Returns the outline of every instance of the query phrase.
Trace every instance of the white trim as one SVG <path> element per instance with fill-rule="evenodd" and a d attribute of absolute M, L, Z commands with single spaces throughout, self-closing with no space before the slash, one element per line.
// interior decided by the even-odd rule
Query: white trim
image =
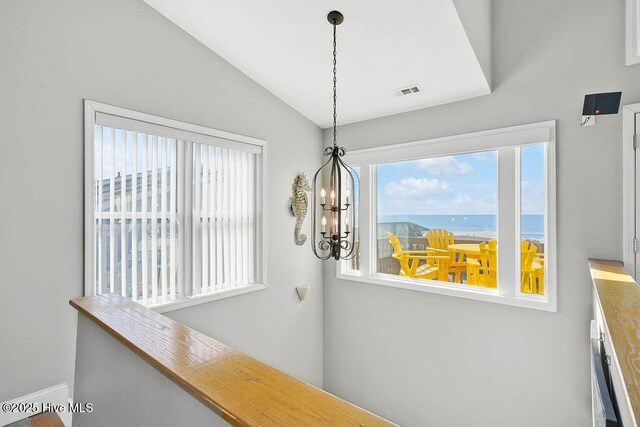
<path fill-rule="evenodd" d="M 625 20 L 626 24 L 625 37 L 625 42 L 626 64 L 628 66 L 640 63 L 640 35 L 638 31 L 640 20 L 640 0 L 626 0 L 626 15 Z"/>
<path fill-rule="evenodd" d="M 55 386 L 51 387 L 23 396 L 2 403 L 2 405 L 9 404 L 24 404 L 40 408 L 36 411 L 18 412 L 10 412 L 0 411 L 0 425 L 3 426 L 34 415 L 42 411 L 42 404 L 51 404 L 64 407 L 66 411 L 58 413 L 66 427 L 71 427 L 71 417 L 68 411 L 69 393 L 67 385 L 63 383 Z"/>
<path fill-rule="evenodd" d="M 498 291 L 501 296 L 508 297 L 513 297 L 518 294 L 520 269 L 519 256 L 520 239 L 519 228 L 520 219 L 518 215 L 520 202 L 517 197 L 520 184 L 520 177 L 517 173 L 519 169 L 519 149 L 515 147 L 509 147 L 498 150 L 497 155 L 497 211 L 497 239 L 499 243 L 497 256 L 498 266 L 497 276 Z"/>
<path fill-rule="evenodd" d="M 93 248 L 94 237 L 93 235 L 94 209 L 96 198 L 93 190 L 94 168 L 95 163 L 94 156 L 95 110 L 92 103 L 85 100 L 84 107 L 84 187 L 83 195 L 84 207 L 84 233 L 83 237 L 84 245 L 84 295 L 93 295 L 95 292 L 95 279 L 94 275 L 95 255 Z"/>
<path fill-rule="evenodd" d="M 345 162 L 356 165 L 374 163 L 384 163 L 402 161 L 460 153 L 468 153 L 491 150 L 498 148 L 546 143 L 552 138 L 551 134 L 555 132 L 555 120 L 503 128 L 417 141 L 351 151 L 345 155 Z"/>
<path fill-rule="evenodd" d="M 633 142 L 635 113 L 640 113 L 640 103 L 624 106 L 622 110 L 623 117 L 622 151 L 623 173 L 623 259 L 625 268 L 634 279 L 638 280 L 637 274 L 636 255 L 633 251 L 634 226 L 637 220 L 635 217 L 634 176 L 634 164 L 637 160 L 634 153 L 633 146 Z"/>
<path fill-rule="evenodd" d="M 84 141 L 84 277 L 84 296 L 95 295 L 95 280 L 94 276 L 95 256 L 93 248 L 93 231 L 95 194 L 93 190 L 94 168 L 94 130 L 99 113 L 103 119 L 107 117 L 129 123 L 132 120 L 138 120 L 149 126 L 160 126 L 178 131 L 190 132 L 197 135 L 211 137 L 207 143 L 218 141 L 225 147 L 260 154 L 257 158 L 257 169 L 255 175 L 257 183 L 256 222 L 257 231 L 256 254 L 256 283 L 200 296 L 201 302 L 197 301 L 195 296 L 186 297 L 160 305 L 154 306 L 157 311 L 164 312 L 238 295 L 266 288 L 267 278 L 267 252 L 266 248 L 267 236 L 266 218 L 267 196 L 267 142 L 264 140 L 148 114 L 89 100 L 84 100 L 84 124 L 85 128 Z M 186 290 L 193 289 L 190 264 L 181 263 L 184 283 L 179 289 Z M 191 151 L 184 147 L 187 165 L 191 164 L 188 157 Z M 184 255 L 186 263 L 191 259 L 191 253 Z M 187 222 L 190 216 L 183 213 L 181 217 Z M 190 247 L 190 242 L 185 242 L 186 250 Z M 184 200 L 184 204 L 189 204 L 191 200 Z M 183 169 L 184 165 L 179 165 L 178 169 Z M 186 140 L 183 145 L 188 146 Z M 185 237 L 191 233 L 184 233 Z"/>
<path fill-rule="evenodd" d="M 516 247 L 512 247 L 514 260 L 512 261 L 516 271 L 511 270 L 513 275 L 512 278 L 517 284 L 520 280 L 521 252 L 520 248 L 522 236 L 522 152 L 521 147 L 517 147 L 514 151 L 514 160 L 513 165 L 515 169 L 513 173 L 516 179 L 512 182 L 515 186 L 514 191 L 514 198 L 516 202 L 511 208 L 514 209 L 513 216 L 515 221 L 515 225 L 512 243 Z M 522 292 L 520 286 L 510 287 L 510 291 L 515 291 L 515 296 L 520 297 L 528 295 Z M 546 171 L 546 163 L 545 168 Z M 546 188 L 545 193 L 546 196 Z M 544 223 L 543 228 L 544 231 Z"/>
<path fill-rule="evenodd" d="M 177 125 L 171 126 L 133 119 L 126 117 L 103 113 L 104 112 L 96 112 L 96 124 L 119 129 L 125 129 L 136 132 L 154 135 L 161 135 L 164 137 L 219 147 L 228 148 L 234 150 L 243 151 L 260 154 L 261 148 L 263 144 L 249 143 L 229 138 L 223 138 L 211 135 L 219 132 L 212 129 L 207 129 L 207 134 L 202 133 L 205 131 L 196 132 L 184 129 L 193 127 L 196 125 L 184 124 L 182 128 L 176 128 Z M 157 122 L 169 121 L 169 119 L 157 119 Z"/>
<path fill-rule="evenodd" d="M 376 206 L 375 178 L 376 174 L 374 165 L 365 165 L 360 168 L 360 175 L 359 179 L 360 185 L 359 194 L 360 198 L 359 217 L 358 222 L 359 232 L 360 272 L 367 276 L 374 273 L 375 259 L 375 238 L 376 226 L 375 209 L 372 208 Z M 362 254 L 370 254 L 370 256 L 362 256 Z"/>
<path fill-rule="evenodd" d="M 161 126 L 209 136 L 234 141 L 260 146 L 266 145 L 266 141 L 261 139 L 242 135 L 220 130 L 167 118 L 111 105 L 89 100 L 85 100 L 85 106 L 90 106 L 95 113 L 101 113 L 126 119 L 130 119 L 138 121 Z"/>
<path fill-rule="evenodd" d="M 182 298 L 178 300 L 154 306 L 150 306 L 150 308 L 159 313 L 164 313 L 210 302 L 242 295 L 253 292 L 262 290 L 267 288 L 267 286 L 261 283 L 256 284 L 252 284 L 236 288 L 218 291 L 208 294 Z"/>
<path fill-rule="evenodd" d="M 556 129 L 554 121 L 554 125 L 550 131 L 549 141 L 546 146 L 545 153 L 545 180 L 546 184 L 545 193 L 545 200 L 546 204 L 545 209 L 545 260 L 544 271 L 546 280 L 547 288 L 545 292 L 551 311 L 557 311 L 557 232 L 556 189 Z"/>
<path fill-rule="evenodd" d="M 346 273 L 344 272 L 339 272 L 336 277 L 339 279 L 388 287 L 450 296 L 514 306 L 552 312 L 556 311 L 555 307 L 549 305 L 546 299 L 542 296 L 530 295 L 523 297 L 512 297 L 500 295 L 497 291 L 484 288 L 480 288 L 452 283 L 444 284 L 440 282 L 428 280 L 422 280 L 418 281 L 400 276 L 394 276 L 382 274 L 376 274 L 372 276 L 366 277 L 355 272 Z"/>
<path fill-rule="evenodd" d="M 262 186 L 261 191 L 257 194 L 256 209 L 256 234 L 257 238 L 256 245 L 258 249 L 258 255 L 256 258 L 256 278 L 258 283 L 267 283 L 267 231 L 268 208 L 267 201 L 268 194 L 267 177 L 267 163 L 268 159 L 267 154 L 268 153 L 266 144 L 263 148 L 262 154 L 257 160 L 256 178 L 261 176 Z"/>
<path fill-rule="evenodd" d="M 361 167 L 360 211 L 361 245 L 360 271 L 354 271 L 347 268 L 346 262 L 340 263 L 336 269 L 336 278 L 473 299 L 555 312 L 557 308 L 556 245 L 556 170 L 555 158 L 556 128 L 555 120 L 439 138 L 353 151 L 347 154 L 349 164 Z M 376 224 L 376 164 L 474 152 L 480 151 L 496 151 L 498 156 L 497 187 L 498 209 L 497 215 L 500 265 L 498 281 L 498 290 L 488 290 L 470 286 L 404 278 L 375 273 L 377 238 L 373 224 Z M 545 149 L 544 163 L 545 171 L 545 296 L 524 294 L 520 290 L 519 252 L 520 242 L 520 147 L 544 143 Z M 506 241 L 503 236 L 514 236 Z"/>

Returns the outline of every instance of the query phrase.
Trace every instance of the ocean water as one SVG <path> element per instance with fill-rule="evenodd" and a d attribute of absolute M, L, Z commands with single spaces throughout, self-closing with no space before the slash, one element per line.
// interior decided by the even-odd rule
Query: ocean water
<path fill-rule="evenodd" d="M 497 222 L 496 215 L 384 215 L 379 218 L 379 223 L 390 222 L 411 222 L 429 228 L 441 228 L 449 230 L 455 233 L 463 233 L 497 232 Z M 544 240 L 544 215 L 522 215 L 521 222 L 521 226 L 522 238 L 541 241 Z"/>

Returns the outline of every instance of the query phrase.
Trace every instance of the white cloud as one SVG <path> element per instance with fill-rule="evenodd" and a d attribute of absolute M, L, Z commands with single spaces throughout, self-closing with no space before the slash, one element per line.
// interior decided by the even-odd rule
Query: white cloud
<path fill-rule="evenodd" d="M 466 205 L 470 204 L 473 200 L 472 198 L 466 195 L 461 195 L 463 194 L 457 196 L 455 203 L 459 205 Z"/>
<path fill-rule="evenodd" d="M 427 179 L 405 178 L 398 183 L 394 182 L 388 183 L 385 188 L 386 194 L 392 197 L 405 198 L 421 197 L 438 194 L 445 194 L 451 192 L 449 185 L 445 182 L 437 179 Z"/>
<path fill-rule="evenodd" d="M 495 196 L 485 196 L 478 198 L 472 196 L 464 195 L 456 196 L 452 190 L 450 193 L 421 197 L 414 197 L 398 198 L 386 197 L 379 205 L 379 215 L 495 215 L 497 210 Z"/>
<path fill-rule="evenodd" d="M 468 163 L 460 162 L 453 156 L 445 156 L 441 157 L 431 158 L 418 160 L 418 166 L 433 175 L 460 175 L 469 174 L 474 171 L 472 166 Z"/>

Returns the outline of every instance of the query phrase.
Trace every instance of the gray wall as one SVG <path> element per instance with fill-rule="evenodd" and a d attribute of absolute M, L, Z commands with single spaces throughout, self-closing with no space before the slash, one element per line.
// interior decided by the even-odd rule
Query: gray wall
<path fill-rule="evenodd" d="M 623 90 L 623 103 L 640 102 L 640 67 L 624 66 L 624 1 L 568 0 L 493 0 L 493 94 L 448 105 L 344 126 L 339 129 L 339 140 L 350 150 L 553 119 L 558 119 L 557 147 L 558 271 L 558 312 L 550 313 L 444 296 L 336 280 L 332 263 L 325 264 L 324 315 L 325 389 L 406 426 L 493 426 L 590 425 L 588 335 L 591 304 L 591 287 L 586 263 L 587 257 L 622 258 L 621 115 L 598 118 L 595 128 L 578 126 L 584 93 Z"/>
<path fill-rule="evenodd" d="M 491 4 L 492 0 L 452 0 L 465 30 L 467 36 L 470 42 L 490 88 L 493 88 L 491 67 L 492 63 L 491 20 Z"/>
<path fill-rule="evenodd" d="M 265 139 L 269 142 L 268 289 L 262 291 L 171 313 L 172 317 L 287 372 L 318 385 L 322 384 L 322 268 L 307 246 L 298 248 L 293 241 L 294 220 L 286 210 L 292 182 L 298 171 L 310 173 L 320 165 L 321 130 L 139 0 L 1 0 L 0 7 L 0 138 L 3 153 L 0 157 L 0 291 L 0 402 L 64 382 L 73 385 L 76 314 L 66 301 L 83 294 L 83 98 Z M 312 285 L 306 302 L 298 303 L 293 286 L 303 283 Z"/>
<path fill-rule="evenodd" d="M 179 386 L 172 380 L 166 377 L 132 351 L 84 316 L 80 315 L 78 319 L 75 390 L 74 400 L 78 403 L 92 403 L 93 407 L 91 412 L 73 414 L 73 427 L 147 426 L 162 427 L 188 426 L 193 427 L 222 427 L 230 425 L 206 406 Z"/>

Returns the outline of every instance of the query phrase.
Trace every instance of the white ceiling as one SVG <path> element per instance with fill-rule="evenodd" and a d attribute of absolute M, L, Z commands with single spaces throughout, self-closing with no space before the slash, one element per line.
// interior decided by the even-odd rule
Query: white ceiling
<path fill-rule="evenodd" d="M 325 17 L 333 9 L 340 10 L 345 16 L 344 23 L 338 27 L 338 123 L 343 124 L 418 109 L 490 93 L 490 75 L 486 78 L 479 61 L 452 0 L 351 0 L 347 2 L 308 0 L 143 0 L 158 11 L 282 100 L 323 128 L 330 127 L 332 122 L 332 28 Z M 394 94 L 395 89 L 418 84 L 422 93 L 399 97 Z M 471 37 L 477 33 L 478 22 L 469 25 L 469 16 L 479 16 L 477 9 L 478 0 L 471 0 L 475 6 L 465 19 Z"/>

